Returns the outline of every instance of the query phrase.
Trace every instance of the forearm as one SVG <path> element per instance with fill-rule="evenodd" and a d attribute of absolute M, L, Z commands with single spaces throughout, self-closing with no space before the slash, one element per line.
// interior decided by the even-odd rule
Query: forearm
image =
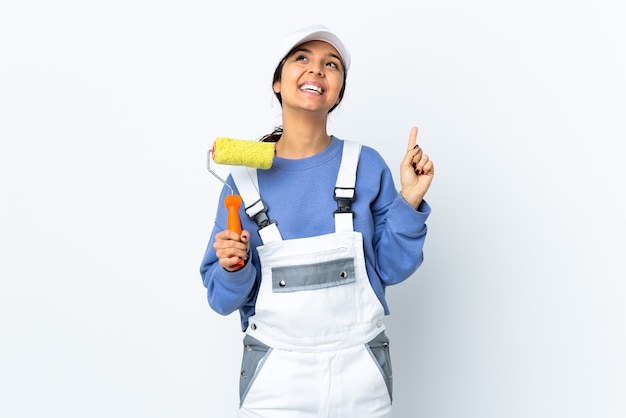
<path fill-rule="evenodd" d="M 426 221 L 431 211 L 430 207 L 426 201 L 422 201 L 417 210 L 413 209 L 402 197 L 398 197 L 391 206 L 385 217 L 385 223 L 375 244 L 376 260 L 376 268 L 385 286 L 396 284 L 406 279 L 418 269 L 423 261 L 423 249 L 427 233 Z"/>
<path fill-rule="evenodd" d="M 252 263 L 248 263 L 239 270 L 232 272 L 227 271 L 220 266 L 219 263 L 213 263 L 203 274 L 203 279 L 207 292 L 207 296 L 209 304 L 213 310 L 223 315 L 227 315 L 239 309 L 250 299 L 255 283 L 256 270 Z"/>
<path fill-rule="evenodd" d="M 200 271 L 203 283 L 207 290 L 207 298 L 210 306 L 217 312 L 224 315 L 230 314 L 245 304 L 249 299 L 255 285 L 256 269 L 252 262 L 247 262 L 245 266 L 236 271 L 230 272 L 224 269 L 220 264 L 213 245 L 215 235 L 221 231 L 220 226 L 216 226 L 207 247 L 200 267 Z"/>

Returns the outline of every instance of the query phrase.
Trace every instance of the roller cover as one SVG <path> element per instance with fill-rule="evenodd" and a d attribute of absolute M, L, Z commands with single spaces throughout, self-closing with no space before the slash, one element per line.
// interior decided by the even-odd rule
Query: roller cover
<path fill-rule="evenodd" d="M 269 169 L 272 164 L 275 151 L 275 143 L 244 140 L 229 138 L 216 138 L 212 151 L 214 161 L 219 164 L 251 167 L 252 168 Z"/>

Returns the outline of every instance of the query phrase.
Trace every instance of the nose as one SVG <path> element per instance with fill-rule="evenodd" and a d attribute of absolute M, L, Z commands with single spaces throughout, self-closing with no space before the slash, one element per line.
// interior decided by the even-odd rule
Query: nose
<path fill-rule="evenodd" d="M 309 73 L 313 73 L 319 75 L 319 76 L 323 76 L 322 66 L 318 64 L 314 63 L 315 64 L 311 64 L 311 66 L 309 69 Z"/>

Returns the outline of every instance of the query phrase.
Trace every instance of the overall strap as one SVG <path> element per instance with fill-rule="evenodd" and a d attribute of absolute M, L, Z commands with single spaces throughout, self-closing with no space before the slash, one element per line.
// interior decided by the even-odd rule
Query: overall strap
<path fill-rule="evenodd" d="M 255 169 L 242 166 L 232 166 L 230 170 L 234 181 L 242 197 L 245 207 L 245 211 L 248 217 L 256 222 L 258 226 L 258 232 L 264 244 L 275 241 L 282 241 L 282 237 L 277 227 L 276 221 L 270 220 L 267 214 L 268 208 L 262 200 L 260 196 L 258 184 L 257 170 Z"/>
<path fill-rule="evenodd" d="M 350 232 L 354 230 L 353 223 L 354 214 L 350 207 L 355 198 L 355 189 L 357 168 L 361 149 L 361 144 L 351 141 L 344 140 L 341 163 L 334 191 L 334 198 L 337 202 L 337 210 L 333 213 L 335 220 L 335 232 Z M 242 197 L 245 207 L 245 211 L 248 217 L 256 222 L 259 228 L 258 232 L 264 244 L 283 240 L 277 225 L 276 221 L 270 219 L 267 213 L 268 208 L 260 196 L 256 169 L 240 166 L 232 166 L 230 170 L 234 181 Z"/>
<path fill-rule="evenodd" d="M 354 214 L 350 207 L 355 198 L 355 189 L 357 169 L 361 148 L 361 144 L 351 141 L 344 140 L 342 159 L 334 192 L 334 198 L 337 202 L 337 209 L 334 213 L 335 223 L 335 232 L 348 232 L 354 230 L 353 221 Z"/>

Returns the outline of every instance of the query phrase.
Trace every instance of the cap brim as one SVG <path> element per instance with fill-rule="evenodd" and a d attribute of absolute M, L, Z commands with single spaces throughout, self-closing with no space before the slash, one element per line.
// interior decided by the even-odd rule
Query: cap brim
<path fill-rule="evenodd" d="M 350 66 L 350 55 L 348 49 L 340 38 L 334 33 L 322 25 L 314 25 L 291 33 L 284 38 L 280 56 L 280 60 L 284 59 L 287 54 L 295 47 L 304 43 L 317 40 L 326 42 L 333 46 L 339 53 L 346 72 Z"/>

